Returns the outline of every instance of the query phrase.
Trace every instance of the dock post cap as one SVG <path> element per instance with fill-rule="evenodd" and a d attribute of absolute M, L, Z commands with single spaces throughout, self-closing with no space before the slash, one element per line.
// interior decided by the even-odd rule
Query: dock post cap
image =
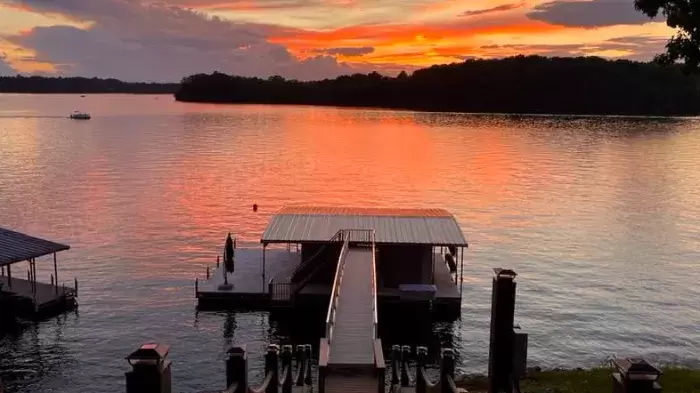
<path fill-rule="evenodd" d="M 276 344 L 269 344 L 267 348 L 267 351 L 270 352 L 272 351 L 277 352 L 280 350 L 280 346 Z"/>
<path fill-rule="evenodd" d="M 149 342 L 141 345 L 137 350 L 133 352 L 125 358 L 131 365 L 133 365 L 132 361 L 155 361 L 160 364 L 165 358 L 168 355 L 170 347 L 168 345 L 164 344 Z"/>
<path fill-rule="evenodd" d="M 227 350 L 227 353 L 231 355 L 238 355 L 245 354 L 247 348 L 246 344 L 239 344 L 241 345 L 237 345 L 233 346 Z"/>
<path fill-rule="evenodd" d="M 417 346 L 416 351 L 417 355 L 427 355 L 428 353 L 428 348 L 424 346 Z"/>
<path fill-rule="evenodd" d="M 662 371 L 643 358 L 613 358 L 612 361 L 613 366 L 627 379 L 634 380 L 657 380 L 662 375 Z"/>
<path fill-rule="evenodd" d="M 504 278 L 514 279 L 517 275 L 518 274 L 514 271 L 510 269 L 498 268 L 494 268 L 494 274 L 497 279 Z"/>

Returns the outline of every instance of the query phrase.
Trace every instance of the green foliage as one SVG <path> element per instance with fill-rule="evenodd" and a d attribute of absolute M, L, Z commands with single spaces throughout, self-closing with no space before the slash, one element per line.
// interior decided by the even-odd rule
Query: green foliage
<path fill-rule="evenodd" d="M 666 17 L 667 25 L 677 30 L 676 35 L 671 38 L 666 46 L 667 52 L 657 56 L 656 61 L 662 64 L 674 64 L 681 60 L 684 64 L 683 71 L 696 73 L 700 72 L 700 1 L 694 0 L 635 0 L 635 7 L 650 17 L 656 17 L 660 11 Z"/>
<path fill-rule="evenodd" d="M 552 370 L 535 372 L 521 382 L 521 392 L 526 393 L 607 393 L 612 391 L 611 368 L 595 368 L 586 370 Z M 662 392 L 667 393 L 700 393 L 700 370 L 694 370 L 682 368 L 671 367 L 663 369 L 663 374 L 661 378 Z M 459 386 L 467 388 L 472 393 L 486 392 L 488 385 L 488 380 L 482 376 L 472 376 L 459 382 Z"/>
<path fill-rule="evenodd" d="M 521 383 L 521 390 L 525 393 L 591 393 L 612 392 L 611 370 L 607 368 L 597 368 L 588 370 L 544 371 L 535 374 Z M 677 368 L 666 368 L 661 378 L 662 392 L 667 393 L 700 393 L 700 371 Z"/>
<path fill-rule="evenodd" d="M 434 66 L 392 78 L 376 73 L 347 75 L 320 81 L 301 82 L 296 80 L 247 78 L 219 73 L 194 75 L 184 78 L 176 97 L 180 101 L 325 105 L 398 108 L 438 111 L 528 113 L 650 115 L 691 115 L 700 113 L 700 89 L 697 77 L 684 75 L 677 66 L 663 67 L 653 63 L 643 63 L 623 60 L 611 61 L 595 57 L 563 58 L 549 58 L 538 56 L 518 56 L 497 60 L 470 60 L 460 63 Z"/>

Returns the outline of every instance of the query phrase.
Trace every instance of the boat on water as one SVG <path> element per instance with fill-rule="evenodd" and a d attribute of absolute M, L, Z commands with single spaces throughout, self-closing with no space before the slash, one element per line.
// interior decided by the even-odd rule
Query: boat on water
<path fill-rule="evenodd" d="M 69 115 L 70 119 L 83 120 L 87 120 L 91 119 L 91 115 L 88 113 L 76 111 L 72 113 Z"/>

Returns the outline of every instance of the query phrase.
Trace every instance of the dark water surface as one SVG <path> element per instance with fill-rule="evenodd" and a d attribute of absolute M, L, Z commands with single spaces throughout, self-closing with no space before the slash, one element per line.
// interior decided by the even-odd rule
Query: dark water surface
<path fill-rule="evenodd" d="M 79 311 L 37 323 L 24 323 L 0 337 L 0 375 L 16 392 L 123 392 L 124 356 L 144 340 L 171 343 L 175 391 L 189 392 L 223 385 L 223 352 L 230 343 L 248 343 L 253 370 L 259 371 L 267 342 L 310 340 L 307 329 L 270 318 L 266 312 L 196 313 L 192 282 L 213 262 L 229 230 L 250 243 L 257 241 L 271 213 L 286 203 L 365 206 L 444 207 L 455 214 L 469 241 L 461 321 L 436 324 L 434 337 L 415 339 L 435 346 L 455 344 L 461 372 L 484 372 L 487 365 L 491 267 L 511 267 L 519 273 L 516 320 L 530 335 L 529 364 L 547 367 L 583 367 L 597 365 L 613 354 L 641 354 L 662 362 L 699 366 L 700 334 L 700 121 L 695 119 L 662 119 L 442 114 L 376 110 L 257 105 L 221 106 L 177 103 L 167 96 L 96 95 L 87 97 L 54 95 L 0 95 L 0 225 L 70 244 L 72 249 L 58 255 L 61 280 L 80 280 Z M 62 118 L 75 109 L 90 111 L 95 118 L 82 122 Z M 38 260 L 39 280 L 50 280 L 50 258 Z M 258 213 L 251 212 L 253 202 L 261 206 Z"/>

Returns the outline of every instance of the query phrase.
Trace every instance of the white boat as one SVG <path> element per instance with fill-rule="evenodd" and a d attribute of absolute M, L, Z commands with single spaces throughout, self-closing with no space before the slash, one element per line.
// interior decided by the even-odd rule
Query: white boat
<path fill-rule="evenodd" d="M 69 117 L 72 119 L 81 120 L 87 120 L 91 119 L 91 115 L 90 114 L 77 111 L 76 111 L 69 115 Z"/>

